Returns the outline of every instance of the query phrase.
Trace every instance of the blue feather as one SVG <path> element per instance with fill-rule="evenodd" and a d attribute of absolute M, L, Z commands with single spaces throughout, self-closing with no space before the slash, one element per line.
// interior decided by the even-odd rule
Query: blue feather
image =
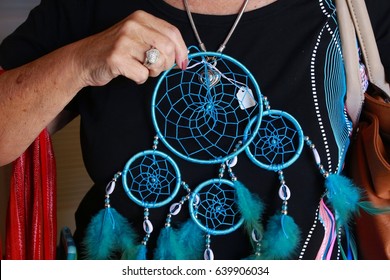
<path fill-rule="evenodd" d="M 182 259 L 178 256 L 177 252 L 179 244 L 178 240 L 177 239 L 176 232 L 171 228 L 173 227 L 164 227 L 161 231 L 157 241 L 157 247 L 154 254 L 154 258 L 157 260 L 171 260 Z"/>
<path fill-rule="evenodd" d="M 264 209 L 264 204 L 261 200 L 257 195 L 253 194 L 239 181 L 235 181 L 234 185 L 236 189 L 237 201 L 239 210 L 241 214 L 244 219 L 244 226 L 250 237 L 253 230 L 256 230 L 258 234 L 262 234 L 263 228 L 261 222 L 261 217 L 263 213 Z"/>
<path fill-rule="evenodd" d="M 299 228 L 294 221 L 292 217 L 287 215 L 277 214 L 270 218 L 267 225 L 262 244 L 262 255 L 258 258 L 265 259 L 273 259 L 277 260 L 282 259 L 291 259 L 298 249 L 298 245 L 300 240 L 301 233 Z"/>
<path fill-rule="evenodd" d="M 145 245 L 139 245 L 138 250 L 136 255 L 136 259 L 139 260 L 146 260 L 147 248 Z"/>
<path fill-rule="evenodd" d="M 138 247 L 127 247 L 123 252 L 122 257 L 121 255 L 121 260 L 136 260 L 137 258 L 137 251 Z"/>
<path fill-rule="evenodd" d="M 371 202 L 367 201 L 362 201 L 358 203 L 358 205 L 359 207 L 369 214 L 374 215 L 382 214 L 386 214 L 390 213 L 390 207 L 380 207 L 380 208 L 373 205 Z"/>
<path fill-rule="evenodd" d="M 355 185 L 352 180 L 344 176 L 336 174 L 332 174 L 327 177 L 325 184 L 328 191 L 327 197 L 335 210 L 337 215 L 336 217 L 340 225 L 347 227 L 353 215 L 357 215 L 360 208 L 361 209 L 370 214 L 374 215 L 379 214 L 390 213 L 390 207 L 381 208 L 375 207 L 371 202 L 367 201 L 360 201 L 362 198 L 362 190 Z"/>
<path fill-rule="evenodd" d="M 179 245 L 177 248 L 177 252 L 178 258 L 186 260 L 199 260 L 203 259 L 204 243 L 204 234 L 198 225 L 191 219 L 187 220 L 180 228 L 177 233 Z"/>
<path fill-rule="evenodd" d="M 359 207 L 358 203 L 361 198 L 361 194 L 360 190 L 356 187 L 350 179 L 344 176 L 336 174 L 330 174 L 325 181 L 325 186 L 328 192 L 327 195 L 329 201 L 336 212 L 336 218 L 339 222 L 339 224 L 346 226 L 349 222 L 352 217 L 352 215 L 357 214 Z"/>
<path fill-rule="evenodd" d="M 118 253 L 122 254 L 126 247 L 134 246 L 134 242 L 135 234 L 132 229 L 127 220 L 122 216 L 113 208 L 106 208 L 99 211 L 92 219 L 86 230 L 86 234 L 83 243 L 85 250 L 85 258 L 94 260 L 113 259 Z"/>

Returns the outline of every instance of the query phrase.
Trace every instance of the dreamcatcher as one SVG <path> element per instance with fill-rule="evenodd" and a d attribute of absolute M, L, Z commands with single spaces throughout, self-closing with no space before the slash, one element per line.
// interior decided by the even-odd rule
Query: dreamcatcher
<path fill-rule="evenodd" d="M 352 188 L 344 189 L 345 183 L 331 175 L 323 168 L 318 153 L 308 137 L 304 137 L 298 122 L 288 113 L 277 110 L 271 110 L 267 99 L 262 96 L 257 82 L 246 67 L 233 58 L 221 53 L 249 2 L 246 0 L 229 34 L 217 52 L 208 52 L 200 40 L 187 5 L 184 1 L 189 18 L 202 50 L 188 55 L 189 62 L 186 70 L 171 69 L 163 73 L 156 86 L 152 98 L 152 121 L 156 133 L 151 150 L 143 151 L 130 158 L 122 171 L 116 173 L 106 188 L 105 207 L 92 220 L 87 230 L 84 245 L 89 259 L 104 259 L 118 257 L 125 259 L 146 259 L 148 241 L 154 229 L 149 210 L 170 204 L 164 228 L 160 231 L 154 255 L 156 259 L 194 259 L 203 258 L 209 260 L 214 259 L 211 236 L 229 234 L 243 225 L 252 243 L 253 253 L 249 259 L 281 259 L 290 258 L 297 248 L 300 237 L 300 230 L 288 213 L 287 203 L 291 193 L 282 172 L 297 160 L 306 141 L 313 152 L 318 168 L 326 179 L 327 195 L 341 220 L 340 224 L 347 224 L 352 213 L 357 211 L 360 194 L 353 195 L 350 207 L 346 210 L 339 205 L 339 196 L 350 198 L 349 192 L 356 193 Z M 260 198 L 253 194 L 238 180 L 233 171 L 239 154 L 245 150 L 251 160 L 261 168 L 277 173 L 280 181 L 279 194 L 282 201 L 281 211 L 272 216 L 264 230 L 261 221 L 264 206 Z M 143 228 L 145 235 L 141 242 L 137 242 L 137 237 L 129 223 L 110 205 L 110 196 L 114 190 L 120 177 L 125 191 L 131 201 L 144 208 Z M 179 167 L 169 155 L 158 151 L 159 142 L 163 143 L 171 153 L 188 161 L 199 164 L 220 164 L 219 175 L 202 183 L 193 190 L 181 178 Z M 182 209 L 187 201 L 191 218 L 178 229 L 172 227 L 172 220 Z M 154 49 L 147 52 L 147 64 L 154 63 L 158 58 L 158 52 Z M 330 233 L 324 242 L 326 249 L 335 239 Z M 180 198 L 176 197 L 181 187 L 187 194 Z M 229 179 L 224 178 L 226 173 Z"/>
<path fill-rule="evenodd" d="M 282 202 L 281 210 L 269 219 L 262 237 L 259 241 L 255 254 L 248 258 L 253 259 L 289 259 L 295 254 L 299 244 L 301 232 L 292 217 L 288 215 L 288 201 L 291 196 L 291 190 L 287 185 L 283 170 L 292 165 L 300 156 L 305 145 L 310 148 L 317 168 L 325 180 L 325 192 L 320 202 L 316 217 L 322 224 L 325 232 L 322 243 L 317 254 L 317 259 L 330 259 L 337 239 L 339 251 L 344 259 L 357 258 L 357 251 L 349 227 L 350 219 L 361 209 L 371 213 L 376 213 L 389 210 L 376 208 L 367 202 L 360 201 L 362 196 L 358 189 L 348 178 L 336 173 L 331 173 L 324 168 L 319 154 L 314 144 L 308 136 L 304 136 L 302 129 L 297 120 L 287 112 L 271 109 L 268 99 L 264 96 L 264 110 L 260 129 L 251 132 L 251 127 L 255 120 L 251 122 L 247 128 L 246 135 L 257 134 L 246 148 L 246 153 L 254 164 L 265 170 L 276 172 L 280 183 L 278 194 Z M 345 252 L 340 240 L 337 236 L 343 230 L 347 237 L 347 252 Z M 312 232 L 310 231 L 299 257 L 303 257 L 305 251 Z M 328 208 L 327 203 L 331 206 L 336 215 Z"/>
<path fill-rule="evenodd" d="M 164 73 L 157 84 L 152 100 L 152 112 L 153 122 L 159 139 L 176 155 L 186 160 L 200 164 L 215 164 L 230 165 L 252 140 L 255 135 L 248 135 L 246 131 L 247 126 L 252 122 L 254 132 L 260 127 L 262 111 L 262 102 L 260 90 L 254 78 L 244 66 L 232 58 L 221 53 L 207 52 L 197 52 L 189 55 L 189 63 L 185 71 L 172 70 Z M 210 245 L 212 235 L 228 234 L 241 226 L 245 219 L 240 212 L 240 205 L 237 195 L 238 189 L 236 179 L 233 174 L 230 180 L 223 179 L 223 171 L 218 178 L 211 179 L 201 184 L 192 192 L 188 190 L 189 196 L 184 200 L 179 201 L 181 205 L 188 200 L 190 214 L 193 219 L 185 225 L 193 230 L 183 230 L 191 233 L 192 240 L 196 231 L 198 241 L 204 234 L 206 247 L 204 254 L 204 259 L 214 259 L 214 254 Z M 170 219 L 173 213 L 168 213 L 165 231 L 171 234 L 162 233 L 163 237 L 159 239 L 160 248 L 173 248 L 171 237 L 174 233 L 170 226 Z M 182 257 L 185 252 L 198 252 L 186 258 L 191 258 L 199 253 L 199 248 L 187 248 L 185 244 L 180 244 L 181 250 L 175 254 Z M 157 258 L 172 257 L 172 252 L 166 249 L 158 250 Z M 161 251 L 170 253 L 164 255 Z M 181 238 L 186 238 L 180 233 Z"/>

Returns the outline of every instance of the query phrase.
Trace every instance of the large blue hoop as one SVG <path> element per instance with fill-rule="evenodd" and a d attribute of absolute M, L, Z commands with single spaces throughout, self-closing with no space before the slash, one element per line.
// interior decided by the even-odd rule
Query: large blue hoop
<path fill-rule="evenodd" d="M 197 216 L 200 213 L 195 209 L 195 205 L 199 205 L 203 201 L 196 202 L 197 199 L 201 199 L 199 195 L 203 189 L 208 187 L 217 185 L 218 186 L 225 185 L 229 188 L 235 193 L 236 189 L 233 182 L 225 179 L 211 179 L 204 182 L 197 187 L 191 194 L 189 201 L 189 207 L 190 215 L 194 222 L 204 231 L 208 234 L 215 235 L 223 235 L 228 234 L 234 231 L 240 227 L 244 223 L 244 218 L 242 217 L 237 221 L 229 227 L 224 229 L 214 229 L 207 226 L 203 224 Z M 237 214 L 240 213 L 237 208 Z M 214 208 L 210 210 L 215 210 Z M 208 206 L 210 206 L 209 204 L 208 202 Z M 212 201 L 215 202 L 217 201 Z"/>
<path fill-rule="evenodd" d="M 242 128 L 242 134 L 235 138 L 218 131 L 214 131 L 210 125 L 206 128 L 210 128 L 208 132 L 199 134 L 194 136 L 193 130 L 187 133 L 190 134 L 181 140 L 174 136 L 167 135 L 167 127 L 159 127 L 159 121 L 164 121 L 168 124 L 168 121 L 164 114 L 159 111 L 158 106 L 160 101 L 168 93 L 162 89 L 164 96 L 159 97 L 159 89 L 163 86 L 169 88 L 167 80 L 167 75 L 179 75 L 183 76 L 186 71 L 179 70 L 174 67 L 164 72 L 157 83 L 153 94 L 151 107 L 153 124 L 159 138 L 164 145 L 177 156 L 188 161 L 200 164 L 218 164 L 236 156 L 242 152 L 252 140 L 256 136 L 256 132 L 260 126 L 263 109 L 262 102 L 262 97 L 260 89 L 255 79 L 246 67 L 235 59 L 225 54 L 214 52 L 199 52 L 188 55 L 190 68 L 193 61 L 198 62 L 212 58 L 219 63 L 224 63 L 224 60 L 232 63 L 235 67 L 241 69 L 243 74 L 232 73 L 232 77 L 246 76 L 251 85 L 252 94 L 258 104 L 254 111 L 245 119 L 246 123 L 241 125 L 246 126 L 253 117 L 257 116 L 256 123 L 252 125 L 253 136 L 252 134 L 244 141 L 244 132 L 245 128 Z M 201 139 L 201 141 L 195 140 L 200 147 L 199 149 L 204 157 L 209 156 L 209 158 L 201 158 L 196 154 L 198 150 L 193 153 L 186 151 L 186 145 L 190 137 L 206 137 Z M 217 146 L 220 139 L 216 143 L 211 141 L 207 137 L 213 137 L 213 134 L 217 134 L 231 142 L 226 150 Z M 206 145 L 216 145 L 215 149 L 218 153 L 210 152 L 206 149 L 202 149 L 203 140 L 205 140 Z M 173 122 L 169 122 L 169 125 L 176 126 L 176 135 L 180 134 L 178 131 L 180 127 L 178 123 Z M 179 119 L 184 120 L 179 113 L 175 112 Z M 236 146 L 237 142 L 241 142 L 239 146 Z M 176 146 L 171 143 L 175 140 Z M 167 103 L 174 103 L 174 101 L 170 101 Z M 175 85 L 176 88 L 182 85 Z M 194 120 L 185 120 L 189 122 Z M 193 83 L 192 79 L 189 83 Z M 238 130 L 238 122 L 236 125 Z M 206 127 L 206 124 L 201 127 Z"/>
<path fill-rule="evenodd" d="M 125 191 L 129 198 L 137 204 L 145 208 L 157 208 L 166 205 L 174 199 L 180 188 L 181 180 L 181 176 L 179 168 L 172 158 L 167 155 L 166 154 L 156 150 L 146 150 L 148 151 L 143 151 L 133 156 L 126 164 L 122 172 L 122 184 Z M 142 159 L 154 162 L 154 164 L 162 163 L 166 166 L 166 170 L 162 173 L 160 167 L 155 168 L 149 165 L 140 166 L 141 164 L 134 166 L 131 165 L 139 160 L 143 160 Z M 139 173 L 133 180 L 133 181 L 128 184 L 127 176 L 131 173 L 133 169 Z M 164 187 L 165 191 L 158 194 L 148 190 L 153 189 L 157 190 Z M 147 201 L 147 197 L 155 197 L 154 201 Z M 157 199 L 160 194 L 163 198 L 161 201 Z M 143 173 L 144 168 L 148 170 L 148 172 Z M 164 178 L 164 174 L 166 178 L 169 174 L 170 179 Z M 151 183 L 149 179 L 157 181 Z M 141 196 L 145 196 L 145 199 L 142 199 Z M 135 189 L 139 187 L 139 191 Z"/>
<path fill-rule="evenodd" d="M 251 147 L 255 146 L 256 139 L 246 147 L 246 152 L 251 161 L 258 166 L 264 169 L 271 171 L 278 171 L 284 169 L 288 167 L 296 161 L 299 157 L 303 149 L 304 143 L 304 136 L 303 131 L 300 125 L 297 120 L 285 111 L 275 110 L 268 110 L 263 113 L 262 125 L 257 132 L 259 134 L 262 128 L 266 123 L 267 116 L 278 116 L 286 119 L 293 124 L 294 128 L 297 133 L 298 140 L 298 144 L 294 152 L 294 156 L 291 157 L 288 161 L 280 163 L 273 164 L 267 163 L 262 162 L 259 156 L 252 154 Z M 254 118 L 249 125 L 246 130 L 246 134 L 251 134 L 251 126 L 255 120 Z"/>

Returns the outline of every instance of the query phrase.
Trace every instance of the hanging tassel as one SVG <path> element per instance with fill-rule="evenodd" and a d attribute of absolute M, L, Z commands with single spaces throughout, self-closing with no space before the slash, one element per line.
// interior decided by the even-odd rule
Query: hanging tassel
<path fill-rule="evenodd" d="M 319 218 L 324 228 L 324 237 L 320 248 L 316 256 L 316 260 L 330 260 L 331 256 L 332 256 L 333 250 L 337 235 L 336 230 L 335 223 L 335 219 L 333 214 L 328 208 L 325 203 L 323 199 L 321 199 L 319 209 Z"/>
<path fill-rule="evenodd" d="M 262 244 L 263 252 L 260 258 L 270 260 L 291 259 L 297 250 L 301 234 L 299 228 L 291 217 L 287 215 L 281 214 L 277 214 L 271 217 L 267 225 Z"/>
<path fill-rule="evenodd" d="M 361 197 L 360 190 L 356 187 L 354 185 L 351 180 L 344 176 L 339 175 L 335 174 L 330 174 L 325 181 L 325 186 L 328 192 L 327 196 L 332 206 L 336 212 L 336 218 L 339 222 L 339 224 L 344 225 L 348 224 L 353 214 L 356 214 L 358 210 L 358 203 Z"/>
<path fill-rule="evenodd" d="M 113 259 L 118 253 L 122 256 L 124 249 L 134 247 L 135 234 L 131 228 L 127 220 L 114 209 L 108 207 L 99 211 L 98 214 L 93 217 L 86 231 L 86 235 L 83 244 L 86 252 L 84 256 L 88 259 L 96 260 Z"/>
<path fill-rule="evenodd" d="M 138 250 L 136 255 L 136 259 L 139 260 L 146 260 L 147 249 L 146 245 L 142 245 L 144 244 L 140 245 L 139 244 Z"/>
<path fill-rule="evenodd" d="M 176 236 L 177 236 L 179 245 L 177 249 L 176 253 L 179 259 L 188 260 L 203 260 L 204 245 L 203 247 L 204 241 L 204 233 L 196 223 L 191 219 L 190 219 L 184 223 L 177 232 Z"/>
<path fill-rule="evenodd" d="M 253 239 L 261 240 L 263 232 L 263 228 L 261 222 L 261 217 L 263 213 L 264 209 L 264 204 L 261 200 L 257 195 L 253 194 L 239 181 L 235 181 L 234 185 L 236 189 L 237 201 L 239 210 L 244 220 L 244 226 L 246 230 L 251 238 L 252 243 L 255 247 Z"/>
<path fill-rule="evenodd" d="M 134 247 L 129 247 L 124 250 L 122 256 L 121 255 L 121 260 L 136 260 L 137 258 L 138 247 L 136 246 Z"/>
<path fill-rule="evenodd" d="M 347 252 L 345 252 L 345 251 L 342 244 L 341 245 L 341 240 L 339 237 L 338 242 L 338 246 L 339 246 L 342 259 L 347 260 L 358 260 L 357 245 L 352 233 L 350 232 L 349 227 L 345 227 L 344 230 L 346 236 Z"/>
<path fill-rule="evenodd" d="M 135 260 L 136 258 L 138 244 L 137 246 L 136 242 L 137 236 L 135 232 L 132 227 L 128 224 L 126 219 L 126 224 L 119 228 L 119 233 L 118 240 L 122 253 L 121 259 L 124 260 Z M 118 221 L 116 221 L 117 223 L 118 225 Z M 122 219 L 124 219 L 123 216 Z"/>
<path fill-rule="evenodd" d="M 336 213 L 337 229 L 343 228 L 347 238 L 347 252 L 346 254 L 339 241 L 339 246 L 341 249 L 341 254 L 344 259 L 357 259 L 357 245 L 349 228 L 349 224 L 354 215 L 358 215 L 360 209 L 370 214 L 375 215 L 379 214 L 390 213 L 390 207 L 382 208 L 376 207 L 368 201 L 361 201 L 362 197 L 362 191 L 348 178 L 338 174 L 330 174 L 325 181 L 325 186 L 328 192 L 327 196 Z"/>
<path fill-rule="evenodd" d="M 362 194 L 360 189 L 348 178 L 344 176 L 336 174 L 330 174 L 325 181 L 325 186 L 328 191 L 327 197 L 332 205 L 336 212 L 336 218 L 339 222 L 339 225 L 347 226 L 353 215 L 358 214 L 359 208 L 365 211 L 370 214 L 377 214 L 390 213 L 390 207 L 382 208 L 378 208 L 373 205 L 367 201 L 360 201 L 362 198 Z"/>
<path fill-rule="evenodd" d="M 177 238 L 176 233 L 172 227 L 168 226 L 169 227 L 164 227 L 161 231 L 157 241 L 157 247 L 154 256 L 156 260 L 173 260 L 182 259 L 177 254 L 179 244 Z"/>

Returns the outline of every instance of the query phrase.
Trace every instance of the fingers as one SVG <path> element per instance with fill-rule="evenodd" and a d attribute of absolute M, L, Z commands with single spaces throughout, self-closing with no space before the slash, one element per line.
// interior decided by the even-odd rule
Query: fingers
<path fill-rule="evenodd" d="M 133 14 L 130 19 L 133 21 L 132 32 L 139 35 L 139 43 L 133 57 L 148 70 L 148 76 L 152 77 L 156 77 L 162 72 L 171 68 L 176 63 L 181 70 L 186 67 L 188 59 L 187 57 L 188 53 L 185 43 L 178 29 L 165 21 L 144 12 L 138 11 Z M 151 49 L 156 49 L 159 55 L 157 59 L 151 63 L 144 63 L 147 58 L 147 52 Z"/>
<path fill-rule="evenodd" d="M 181 35 L 178 29 L 165 21 L 143 11 L 136 11 L 125 19 L 108 29 L 78 42 L 77 44 L 77 51 L 73 52 L 79 63 L 75 64 L 82 66 L 83 77 L 86 85 L 99 86 L 107 83 L 114 78 L 120 75 L 124 76 L 134 81 L 139 84 L 143 83 L 150 77 L 156 77 L 162 72 L 171 68 L 176 63 L 178 67 L 184 69 L 187 64 L 187 48 Z M 158 49 L 159 54 L 158 59 L 148 64 L 144 64 L 146 57 L 146 52 L 152 48 Z"/>

